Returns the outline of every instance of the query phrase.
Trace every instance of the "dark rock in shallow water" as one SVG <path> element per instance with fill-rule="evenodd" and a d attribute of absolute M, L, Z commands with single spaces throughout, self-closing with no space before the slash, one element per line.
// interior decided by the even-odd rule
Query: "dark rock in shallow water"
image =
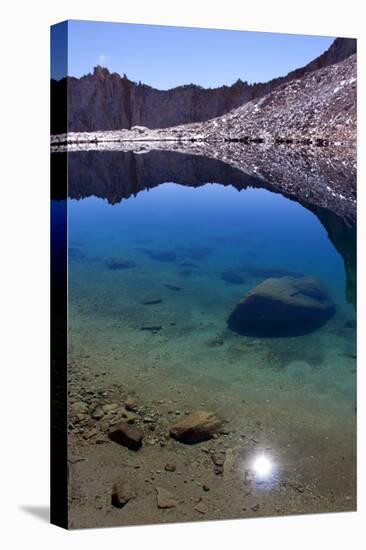
<path fill-rule="evenodd" d="M 191 247 L 182 247 L 180 250 L 181 255 L 186 258 L 193 260 L 201 260 L 207 257 L 207 255 L 211 252 L 211 248 L 202 246 L 202 247 L 193 246 Z"/>
<path fill-rule="evenodd" d="M 170 284 L 165 284 L 164 286 L 169 289 L 175 291 L 181 291 L 182 289 L 181 287 L 176 285 Z"/>
<path fill-rule="evenodd" d="M 231 283 L 232 284 L 242 284 L 246 281 L 239 274 L 234 271 L 228 270 L 230 271 L 226 271 L 221 274 L 221 278 L 227 282 Z"/>
<path fill-rule="evenodd" d="M 154 333 L 161 330 L 162 328 L 162 326 L 160 325 L 153 325 L 151 326 L 144 326 L 140 327 L 140 330 L 145 331 L 150 331 Z"/>
<path fill-rule="evenodd" d="M 187 261 L 183 261 L 183 262 L 178 263 L 179 267 L 188 268 L 195 268 L 199 267 L 198 265 L 192 262 Z"/>
<path fill-rule="evenodd" d="M 85 254 L 82 252 L 81 252 L 79 248 L 74 246 L 68 248 L 68 255 L 69 259 L 74 260 L 81 260 L 81 259 L 85 258 Z"/>
<path fill-rule="evenodd" d="M 138 238 L 134 239 L 134 243 L 135 242 L 138 244 L 146 244 L 151 242 L 151 239 L 149 238 L 143 237 L 145 238 Z"/>
<path fill-rule="evenodd" d="M 207 343 L 209 347 L 220 347 L 224 345 L 224 341 L 222 337 L 218 336 L 216 336 L 208 341 Z"/>
<path fill-rule="evenodd" d="M 176 253 L 173 251 L 156 250 L 146 249 L 145 251 L 148 256 L 152 259 L 157 261 L 170 262 L 174 262 L 176 259 Z"/>
<path fill-rule="evenodd" d="M 178 274 L 183 277 L 189 277 L 191 275 L 191 271 L 187 269 L 183 269 L 183 270 L 178 271 Z"/>
<path fill-rule="evenodd" d="M 142 302 L 143 305 L 156 305 L 162 303 L 162 298 L 158 297 L 150 296 L 152 297 L 146 297 Z"/>
<path fill-rule="evenodd" d="M 107 267 L 112 270 L 119 270 L 132 268 L 136 267 L 136 263 L 134 260 L 127 258 L 122 258 L 124 257 L 118 258 L 111 258 L 105 261 Z"/>
<path fill-rule="evenodd" d="M 295 336 L 309 333 L 319 328 L 331 318 L 335 312 L 335 306 L 327 291 L 318 279 L 307 277 L 298 278 L 290 277 L 282 277 L 280 278 L 269 278 L 250 291 L 236 307 L 230 315 L 227 322 L 230 329 L 239 334 L 260 337 L 276 337 Z"/>

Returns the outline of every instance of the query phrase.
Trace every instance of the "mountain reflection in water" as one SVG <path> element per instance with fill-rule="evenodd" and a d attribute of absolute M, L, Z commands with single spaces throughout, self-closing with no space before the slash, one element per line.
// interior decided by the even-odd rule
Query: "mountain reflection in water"
<path fill-rule="evenodd" d="M 294 200 L 315 214 L 326 230 L 330 240 L 343 259 L 346 273 L 346 299 L 355 306 L 356 300 L 356 171 L 353 151 L 340 149 L 336 150 L 323 148 L 303 149 L 285 147 L 269 148 L 236 144 L 171 144 L 124 143 L 111 145 L 110 150 L 96 145 L 93 150 L 83 150 L 83 146 L 67 152 L 61 148 L 55 148 L 51 158 L 52 186 L 52 199 L 66 199 L 65 182 L 68 181 L 68 197 L 72 199 L 82 199 L 93 196 L 105 199 L 112 205 L 166 182 L 172 182 L 191 187 L 199 187 L 207 183 L 215 183 L 225 186 L 231 186 L 240 191 L 249 188 L 264 188 Z"/>

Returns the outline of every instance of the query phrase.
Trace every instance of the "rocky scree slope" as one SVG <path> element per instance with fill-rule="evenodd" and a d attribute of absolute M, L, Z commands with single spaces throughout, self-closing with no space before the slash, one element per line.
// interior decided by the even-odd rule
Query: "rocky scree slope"
<path fill-rule="evenodd" d="M 195 127 L 195 132 L 200 132 L 202 139 L 214 139 L 219 138 L 241 140 L 259 139 L 265 141 L 309 141 L 321 144 L 329 142 L 352 143 L 356 138 L 356 91 L 357 85 L 356 56 L 353 55 L 344 61 L 310 73 L 280 86 L 263 98 L 248 103 L 224 116 Z"/>

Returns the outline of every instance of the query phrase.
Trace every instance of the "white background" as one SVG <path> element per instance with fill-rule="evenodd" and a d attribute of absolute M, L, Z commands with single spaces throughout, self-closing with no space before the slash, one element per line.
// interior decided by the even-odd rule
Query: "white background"
<path fill-rule="evenodd" d="M 1 116 L 0 120 L 1 156 L 1 272 L 1 391 L 0 396 L 1 432 L 0 539 L 3 548 L 89 548 L 156 548 L 221 548 L 226 547 L 300 549 L 351 549 L 364 547 L 366 515 L 365 390 L 365 347 L 362 341 L 365 313 L 365 266 L 359 266 L 359 493 L 359 509 L 357 513 L 271 519 L 244 520 L 135 528 L 104 529 L 67 532 L 47 523 L 47 510 L 49 494 L 49 182 L 49 25 L 69 18 L 180 25 L 359 37 L 359 124 L 365 112 L 364 52 L 365 42 L 362 32 L 361 2 L 353 0 L 282 0 L 249 2 L 228 0 L 218 3 L 208 0 L 183 0 L 179 1 L 137 0 L 131 2 L 86 0 L 24 1 L 2 2 L 1 33 Z M 364 262 L 365 210 L 363 186 L 365 173 L 363 130 L 359 137 L 359 263 Z"/>

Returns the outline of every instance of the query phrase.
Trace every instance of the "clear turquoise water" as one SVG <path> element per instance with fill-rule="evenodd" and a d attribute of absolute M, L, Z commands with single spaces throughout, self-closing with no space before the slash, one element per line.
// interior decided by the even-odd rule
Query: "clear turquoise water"
<path fill-rule="evenodd" d="M 202 396 L 222 394 L 229 398 L 261 399 L 274 398 L 280 407 L 287 400 L 319 406 L 325 415 L 328 406 L 354 415 L 355 397 L 355 330 L 344 325 L 355 317 L 353 306 L 347 302 L 345 294 L 346 278 L 344 263 L 317 217 L 300 204 L 266 190 L 248 189 L 239 192 L 232 187 L 209 183 L 197 189 L 168 182 L 113 205 L 100 198 L 69 199 L 69 321 L 72 352 L 76 358 L 86 354 L 95 362 L 94 368 L 106 369 L 115 380 L 154 369 L 154 376 L 141 391 L 156 396 L 179 383 L 196 389 Z M 325 325 L 310 335 L 289 338 L 267 339 L 241 337 L 232 333 L 226 326 L 227 317 L 244 294 L 267 277 L 271 270 L 283 270 L 320 278 L 336 303 L 336 315 Z M 137 263 L 133 268 L 112 270 L 105 262 L 114 257 L 125 257 Z M 231 269 L 242 276 L 243 284 L 234 284 L 223 279 L 222 273 Z M 162 251 L 175 254 L 175 261 L 160 261 L 150 256 Z M 158 331 L 140 330 L 145 326 L 161 327 Z M 142 303 L 150 300 L 159 302 L 149 305 Z"/>

